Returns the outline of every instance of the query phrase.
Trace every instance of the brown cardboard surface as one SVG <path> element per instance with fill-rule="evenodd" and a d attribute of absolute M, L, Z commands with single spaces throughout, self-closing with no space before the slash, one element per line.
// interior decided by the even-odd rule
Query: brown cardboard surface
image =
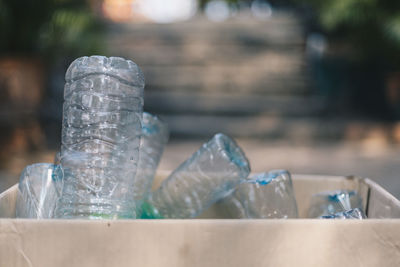
<path fill-rule="evenodd" d="M 44 267 L 83 266 L 87 267 L 114 266 L 122 267 L 127 266 L 168 266 L 181 267 L 212 266 L 246 267 L 253 266 L 340 266 L 400 266 L 400 222 L 396 220 L 387 220 L 383 223 L 379 220 L 358 221 L 354 220 L 227 220 L 169 220 L 99 221 L 67 221 L 59 220 L 45 221 L 23 220 L 4 220 L 0 221 L 0 266 L 39 266 Z"/>
<path fill-rule="evenodd" d="M 15 216 L 16 202 L 18 185 L 16 184 L 7 190 L 1 193 L 0 194 L 0 218 L 14 218 Z"/>
<path fill-rule="evenodd" d="M 370 190 L 369 190 L 367 215 L 371 218 L 400 218 L 399 200 L 390 194 L 384 189 L 374 182 L 369 179 L 365 179 L 364 182 Z"/>
<path fill-rule="evenodd" d="M 109 221 L 0 219 L 0 267 L 38 266 L 43 267 L 83 266 L 87 267 L 116 266 L 120 267 L 129 266 L 153 267 L 160 266 L 188 267 L 207 266 L 213 267 L 227 266 L 231 267 L 240 266 L 335 266 L 400 266 L 400 219 L 338 220 L 293 219 L 285 220 L 229 220 L 225 219 L 161 220 L 131 220 Z M 328 177 L 305 175 L 294 175 L 295 194 L 299 204 L 299 212 L 303 217 L 306 213 L 311 195 L 320 191 L 336 189 L 356 189 L 363 196 L 367 212 L 371 218 L 400 218 L 400 202 L 374 182 L 354 177 Z M 0 217 L 11 217 L 15 212 L 15 204 L 16 186 L 0 195 Z M 210 210 L 203 214 L 203 218 L 218 212 L 218 205 L 214 205 Z"/>

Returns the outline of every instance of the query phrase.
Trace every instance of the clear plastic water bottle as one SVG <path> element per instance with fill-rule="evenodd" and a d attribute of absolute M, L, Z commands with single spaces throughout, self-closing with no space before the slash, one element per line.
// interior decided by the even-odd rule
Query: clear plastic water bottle
<path fill-rule="evenodd" d="M 298 214 L 297 205 L 295 197 L 290 173 L 286 170 L 273 170 L 268 172 L 256 174 L 243 181 L 236 189 L 233 193 L 219 202 L 219 209 L 223 211 L 228 218 L 251 218 L 255 219 L 266 218 L 280 218 L 284 219 L 289 218 L 297 218 Z"/>
<path fill-rule="evenodd" d="M 16 209 L 16 218 L 30 218 L 41 219 L 52 218 L 57 201 L 60 195 L 60 188 L 58 185 L 62 176 L 61 170 L 60 166 L 47 163 L 38 163 L 26 167 L 21 174 L 17 192 Z"/>
<path fill-rule="evenodd" d="M 54 164 L 56 165 L 60 165 L 61 163 L 61 152 L 59 151 L 55 154 L 54 159 Z"/>
<path fill-rule="evenodd" d="M 62 130 L 62 143 L 60 160 L 64 173 L 64 184 L 62 194 L 56 209 L 56 217 L 63 218 L 135 218 L 135 211 L 132 188 L 138 162 L 143 102 L 144 77 L 138 66 L 132 61 L 114 57 L 93 56 L 78 58 L 71 64 L 66 73 L 66 83 L 64 91 L 63 121 Z"/>
<path fill-rule="evenodd" d="M 318 218 L 322 219 L 355 219 L 362 220 L 367 218 L 363 211 L 361 209 L 357 208 L 353 209 L 352 209 L 340 212 L 330 215 L 325 215 Z"/>
<path fill-rule="evenodd" d="M 310 218 L 317 218 L 323 216 L 335 214 L 340 212 L 344 212 L 353 209 L 357 208 L 362 211 L 362 200 L 360 196 L 356 192 L 352 190 L 337 190 L 335 191 L 331 191 L 321 192 L 316 194 L 312 196 L 308 216 Z"/>
<path fill-rule="evenodd" d="M 156 171 L 169 136 L 169 132 L 167 124 L 158 118 L 158 117 L 144 111 L 142 122 L 142 135 L 141 140 L 138 166 L 133 189 L 134 193 L 134 197 L 136 201 L 144 199 L 149 195 Z"/>
<path fill-rule="evenodd" d="M 239 182 L 247 177 L 250 171 L 249 163 L 245 155 L 239 146 L 230 138 L 223 134 L 216 134 L 209 142 L 205 144 L 187 160 L 178 167 L 162 184 L 159 189 L 153 192 L 149 201 L 155 209 L 151 213 L 164 218 L 194 218 L 214 203 L 228 194 L 230 194 Z"/>

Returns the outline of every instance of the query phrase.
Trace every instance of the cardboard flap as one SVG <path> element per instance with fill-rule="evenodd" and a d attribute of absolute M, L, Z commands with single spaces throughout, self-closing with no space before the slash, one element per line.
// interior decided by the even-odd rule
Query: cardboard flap
<path fill-rule="evenodd" d="M 400 218 L 400 201 L 376 183 L 369 179 L 365 179 L 364 183 L 368 186 L 369 190 L 368 206 L 366 210 L 368 218 L 380 218 L 378 219 L 387 218 Z"/>

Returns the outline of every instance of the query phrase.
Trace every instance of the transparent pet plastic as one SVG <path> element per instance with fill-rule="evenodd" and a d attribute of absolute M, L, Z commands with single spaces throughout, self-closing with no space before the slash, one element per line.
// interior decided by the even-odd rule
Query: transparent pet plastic
<path fill-rule="evenodd" d="M 144 111 L 142 122 L 142 133 L 137 171 L 133 188 L 135 201 L 145 199 L 149 195 L 156 171 L 162 155 L 165 146 L 168 140 L 169 133 L 167 124 L 159 119 L 158 117 Z"/>
<path fill-rule="evenodd" d="M 214 203 L 232 192 L 232 191 L 239 182 L 247 177 L 250 171 L 249 163 L 245 155 L 241 149 L 232 139 L 223 134 L 216 134 L 209 142 L 205 144 L 187 160 L 178 167 L 162 184 L 151 196 L 150 201 L 155 210 L 155 215 L 165 218 L 191 218 L 195 217 Z M 154 210 L 149 213 L 154 213 Z"/>
<path fill-rule="evenodd" d="M 221 211 L 222 209 L 228 218 L 250 218 L 254 219 L 267 218 L 297 218 L 298 216 L 297 204 L 294 194 L 290 172 L 284 170 L 271 170 L 273 171 L 253 175 L 238 185 L 233 193 L 222 200 L 218 204 Z"/>
<path fill-rule="evenodd" d="M 323 192 L 313 195 L 310 204 L 309 212 L 308 214 L 309 218 L 317 218 L 323 216 L 330 215 L 346 211 L 357 208 L 362 211 L 362 200 L 360 196 L 354 191 L 344 190 L 338 190 L 332 191 Z"/>
<path fill-rule="evenodd" d="M 62 173 L 60 167 L 56 165 L 47 163 L 38 163 L 26 167 L 21 174 L 17 192 L 16 209 L 16 218 L 28 218 L 43 219 L 52 218 L 53 216 L 57 201 L 60 195 L 60 186 L 57 185 L 61 183 Z"/>
<path fill-rule="evenodd" d="M 61 152 L 57 152 L 54 157 L 54 164 L 56 165 L 60 165 L 61 163 Z"/>
<path fill-rule="evenodd" d="M 331 215 L 326 215 L 319 217 L 322 219 L 356 219 L 361 220 L 366 219 L 366 216 L 363 211 L 358 208 L 354 208 L 356 209 L 353 209 L 336 213 Z"/>
<path fill-rule="evenodd" d="M 135 218 L 134 198 L 132 189 L 138 161 L 141 130 L 141 121 L 143 106 L 143 99 L 144 77 L 138 66 L 132 61 L 114 57 L 93 56 L 78 58 L 71 64 L 66 73 L 66 82 L 64 90 L 64 98 L 61 153 L 59 158 L 64 172 L 64 184 L 61 197 L 56 210 L 56 218 L 87 218 L 91 219 L 102 218 Z"/>

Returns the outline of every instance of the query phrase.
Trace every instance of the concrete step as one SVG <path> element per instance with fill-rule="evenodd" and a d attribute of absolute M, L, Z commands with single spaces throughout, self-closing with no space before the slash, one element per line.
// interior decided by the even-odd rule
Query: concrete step
<path fill-rule="evenodd" d="M 239 43 L 232 43 L 220 44 L 213 42 L 203 42 L 194 42 L 183 45 L 169 44 L 155 44 L 125 43 L 114 46 L 119 48 L 116 52 L 122 54 L 132 59 L 143 67 L 150 66 L 163 66 L 190 65 L 203 66 L 213 64 L 219 66 L 248 64 L 255 67 L 261 67 L 267 64 L 275 69 L 291 67 L 290 68 L 296 69 L 303 66 L 303 55 L 304 49 L 302 46 L 290 47 L 271 47 L 266 45 L 258 46 L 251 45 L 247 46 Z"/>
<path fill-rule="evenodd" d="M 159 114 L 161 118 L 168 123 L 172 136 L 187 137 L 204 137 L 211 136 L 218 132 L 226 133 L 235 137 L 245 137 L 273 139 L 278 139 L 290 141 L 304 141 L 316 139 L 331 140 L 337 140 L 343 137 L 346 128 L 350 123 L 342 119 L 338 120 L 321 119 L 314 117 L 305 117 L 295 118 L 270 115 L 234 116 L 197 115 L 173 114 Z"/>
<path fill-rule="evenodd" d="M 215 23 L 200 15 L 194 19 L 183 22 L 167 24 L 137 23 L 131 23 L 123 25 L 119 24 L 112 24 L 108 26 L 109 37 L 108 39 L 110 43 L 118 45 L 123 43 L 148 44 L 160 43 L 165 44 L 169 43 L 178 44 L 200 42 L 210 40 L 216 43 L 225 43 L 240 42 L 244 45 L 254 45 L 265 44 L 281 46 L 282 45 L 302 45 L 304 42 L 303 33 L 304 31 L 301 19 L 291 12 L 278 12 L 268 20 L 264 21 L 260 21 L 253 18 L 234 18 L 223 22 Z M 122 32 L 123 36 L 119 36 Z"/>
<path fill-rule="evenodd" d="M 250 65 L 246 62 L 240 65 L 235 65 L 217 66 L 211 64 L 207 66 L 179 66 L 161 67 L 155 66 L 142 68 L 146 77 L 146 90 L 150 91 L 154 90 L 171 92 L 174 91 L 204 91 L 208 93 L 230 92 L 231 93 L 241 92 L 265 94 L 307 94 L 310 90 L 308 78 L 304 75 L 300 75 L 291 68 L 279 68 L 273 69 L 273 66 L 266 63 L 258 66 Z"/>
<path fill-rule="evenodd" d="M 235 18 L 219 23 L 212 22 L 201 16 L 187 22 L 167 24 L 154 24 L 146 23 L 140 24 L 110 25 L 107 40 L 110 54 L 123 56 L 132 59 L 142 68 L 146 78 L 145 99 L 145 110 L 162 115 L 169 124 L 173 135 L 188 136 L 208 136 L 218 131 L 239 136 L 275 136 L 298 131 L 309 131 L 315 114 L 322 112 L 322 103 L 320 97 L 315 95 L 310 84 L 304 49 L 305 42 L 302 21 L 291 12 L 276 12 L 268 21 L 259 21 L 253 18 Z"/>
<path fill-rule="evenodd" d="M 107 37 L 107 43 L 110 55 L 118 55 L 132 59 L 141 66 L 146 77 L 147 91 L 184 92 L 189 91 L 193 92 L 204 91 L 210 94 L 217 93 L 231 93 L 244 92 L 260 94 L 307 94 L 310 90 L 308 76 L 308 71 L 304 54 L 304 40 L 302 24 L 301 20 L 292 13 L 286 12 L 279 12 L 268 21 L 259 21 L 253 18 L 239 19 L 234 19 L 219 23 L 212 22 L 201 16 L 186 22 L 167 24 L 140 24 L 110 25 Z"/>
<path fill-rule="evenodd" d="M 297 117 L 302 116 L 310 116 L 321 113 L 324 107 L 324 103 L 322 98 L 318 96 L 298 96 L 290 95 L 286 96 L 258 94 L 238 93 L 217 93 L 178 91 L 169 92 L 163 91 L 145 91 L 145 110 L 149 110 L 155 113 L 169 114 L 214 115 L 249 115 L 247 116 L 262 114 L 264 115 L 287 116 Z"/>

